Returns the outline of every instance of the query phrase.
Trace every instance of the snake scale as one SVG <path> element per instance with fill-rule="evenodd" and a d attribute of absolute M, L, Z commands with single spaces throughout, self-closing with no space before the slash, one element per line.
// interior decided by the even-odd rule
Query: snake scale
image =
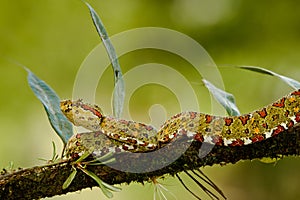
<path fill-rule="evenodd" d="M 196 140 L 196 141 L 225 146 L 238 146 L 247 145 L 264 140 L 277 135 L 300 122 L 300 90 L 297 90 L 269 105 L 263 108 L 245 115 L 224 117 L 195 112 L 183 112 L 175 115 L 165 122 L 158 131 L 152 126 L 137 122 L 105 116 L 98 106 L 85 103 L 81 100 L 74 101 L 70 100 L 61 101 L 61 110 L 70 121 L 76 126 L 81 126 L 91 131 L 86 133 L 80 133 L 73 136 L 69 141 L 67 145 L 67 156 L 81 155 L 83 151 L 88 150 L 95 155 L 99 156 L 109 152 L 119 152 L 123 151 L 136 152 L 147 152 L 156 150 L 166 145 L 179 137 L 188 137 L 191 141 Z"/>

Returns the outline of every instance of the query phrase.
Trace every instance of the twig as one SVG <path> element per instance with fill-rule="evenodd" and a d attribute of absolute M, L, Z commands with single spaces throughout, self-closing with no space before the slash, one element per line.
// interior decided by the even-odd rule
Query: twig
<path fill-rule="evenodd" d="M 157 177 L 168 174 L 174 176 L 180 172 L 190 170 L 195 170 L 205 166 L 211 166 L 215 164 L 219 164 L 223 165 L 231 163 L 235 163 L 241 160 L 249 160 L 266 157 L 275 158 L 286 156 L 299 155 L 300 149 L 300 126 L 296 126 L 284 132 L 275 137 L 270 138 L 264 141 L 239 147 L 234 147 L 214 146 L 210 152 L 203 158 L 199 158 L 199 150 L 202 144 L 198 142 L 193 142 L 191 146 L 176 161 L 169 165 L 160 169 L 151 172 L 143 173 L 132 173 L 119 171 L 106 165 L 92 166 L 88 166 L 88 169 L 92 171 L 105 182 L 111 184 L 116 184 L 136 182 L 142 183 L 149 180 L 152 177 Z M 5 171 L 0 176 L 0 199 L 35 199 L 63 194 L 80 190 L 98 185 L 95 181 L 80 171 L 79 171 L 70 186 L 65 190 L 62 189 L 62 185 L 72 171 L 72 166 L 69 160 L 54 164 L 24 169 L 9 173 Z M 146 166 L 150 169 L 156 164 L 157 159 L 150 162 L 144 163 L 142 158 L 144 154 L 139 154 L 131 153 L 126 156 L 116 156 L 116 166 L 121 164 L 125 167 L 132 167 L 127 160 L 140 158 L 141 165 Z M 175 145 L 170 145 L 161 152 L 161 157 L 167 156 L 177 151 L 181 151 L 181 145 L 185 142 L 179 142 Z"/>

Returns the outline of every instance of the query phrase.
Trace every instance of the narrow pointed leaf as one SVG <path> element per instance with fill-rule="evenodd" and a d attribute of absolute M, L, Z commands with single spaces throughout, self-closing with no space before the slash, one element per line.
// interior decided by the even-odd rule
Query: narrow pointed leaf
<path fill-rule="evenodd" d="M 62 187 L 62 189 L 64 189 L 68 188 L 70 184 L 71 184 L 77 173 L 77 171 L 78 170 L 74 169 L 73 170 L 64 183 Z"/>
<path fill-rule="evenodd" d="M 95 180 L 99 185 L 103 185 L 105 188 L 115 192 L 119 192 L 123 190 L 122 189 L 118 187 L 116 187 L 112 185 L 106 183 L 101 180 L 97 175 L 92 172 L 85 169 L 83 169 L 85 173 Z"/>
<path fill-rule="evenodd" d="M 79 158 L 74 162 L 76 163 L 80 163 L 81 162 L 90 155 L 90 152 L 86 151 L 85 151 L 83 155 L 79 156 L 81 157 Z"/>
<path fill-rule="evenodd" d="M 56 146 L 54 142 L 55 141 L 52 141 L 53 151 L 52 156 L 52 160 L 50 161 L 54 161 L 52 162 L 57 161 L 55 160 L 59 157 L 58 156 L 56 152 Z"/>
<path fill-rule="evenodd" d="M 71 123 L 65 116 L 61 111 L 60 106 L 60 100 L 58 96 L 51 87 L 47 85 L 44 81 L 40 79 L 36 76 L 28 69 L 24 67 L 25 69 L 28 73 L 28 81 L 29 85 L 37 98 L 40 100 L 44 107 L 48 116 L 50 122 L 52 126 L 61 139 L 63 140 L 64 144 L 66 144 L 69 139 L 73 134 L 72 124 Z"/>
<path fill-rule="evenodd" d="M 85 169 L 82 169 L 82 171 L 95 180 L 99 186 L 103 193 L 106 197 L 111 198 L 113 197 L 113 194 L 103 185 L 103 181 L 96 175 L 92 172 Z"/>
<path fill-rule="evenodd" d="M 108 189 L 115 192 L 119 192 L 123 190 L 122 189 L 118 187 L 112 186 L 114 185 L 107 184 L 107 183 L 102 181 L 102 184 Z"/>
<path fill-rule="evenodd" d="M 115 117 L 120 118 L 120 117 L 122 113 L 125 95 L 125 86 L 124 81 L 122 75 L 122 73 L 118 60 L 115 50 L 109 38 L 105 28 L 100 18 L 93 8 L 87 3 L 88 2 L 83 1 L 87 6 L 89 9 L 93 22 L 100 37 L 105 47 L 112 65 L 114 73 L 115 86 L 113 98 L 113 113 Z"/>
<path fill-rule="evenodd" d="M 109 152 L 111 153 L 108 153 L 100 157 L 96 157 L 95 159 L 88 162 L 88 165 L 102 165 L 112 163 L 116 161 L 117 160 L 113 157 L 113 153 Z"/>
<path fill-rule="evenodd" d="M 111 158 L 112 158 L 114 154 L 111 152 L 108 153 L 96 159 L 100 162 L 104 161 Z"/>
<path fill-rule="evenodd" d="M 214 97 L 226 110 L 229 116 L 236 116 L 240 115 L 240 113 L 236 105 L 234 96 L 233 95 L 222 90 L 216 87 L 211 83 L 208 81 L 204 79 L 203 80 L 203 81 L 205 85 L 208 89 L 209 91 Z"/>
<path fill-rule="evenodd" d="M 116 159 L 115 158 L 111 158 L 111 159 L 105 161 L 101 161 L 101 162 L 96 159 L 90 162 L 89 165 L 103 165 L 110 164 L 116 161 Z"/>
<path fill-rule="evenodd" d="M 236 66 L 239 68 L 248 70 L 260 73 L 269 75 L 278 77 L 280 79 L 289 85 L 293 88 L 296 89 L 300 89 L 300 83 L 297 81 L 288 77 L 281 75 L 266 69 L 260 67 L 252 66 Z"/>

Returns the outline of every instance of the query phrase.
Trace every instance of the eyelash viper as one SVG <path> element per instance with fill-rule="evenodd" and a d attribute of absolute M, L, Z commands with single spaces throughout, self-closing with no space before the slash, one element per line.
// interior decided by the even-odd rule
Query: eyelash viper
<path fill-rule="evenodd" d="M 92 149 L 94 154 L 102 155 L 103 153 L 112 152 L 128 151 L 133 152 L 146 152 L 158 149 L 169 143 L 174 139 L 178 137 L 187 137 L 193 140 L 217 145 L 230 146 L 239 146 L 246 145 L 261 141 L 274 136 L 278 134 L 300 122 L 300 89 L 259 110 L 244 115 L 223 117 L 195 112 L 182 112 L 172 117 L 164 123 L 158 132 L 154 127 L 136 122 L 105 116 L 98 106 L 84 103 L 80 100 L 74 101 L 69 100 L 61 101 L 61 110 L 70 121 L 76 126 L 81 126 L 93 132 L 81 133 L 74 136 L 69 140 L 67 147 L 67 155 L 79 154 L 85 149 Z"/>

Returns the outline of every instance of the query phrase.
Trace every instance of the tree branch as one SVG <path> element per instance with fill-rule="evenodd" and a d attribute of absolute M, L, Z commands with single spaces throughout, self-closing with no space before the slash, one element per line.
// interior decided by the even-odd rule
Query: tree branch
<path fill-rule="evenodd" d="M 168 174 L 173 176 L 178 173 L 187 170 L 199 169 L 204 166 L 211 166 L 215 164 L 223 164 L 235 163 L 241 160 L 251 160 L 257 158 L 261 158 L 265 157 L 276 158 L 283 156 L 299 155 L 300 149 L 300 126 L 296 126 L 276 136 L 263 141 L 252 144 L 239 147 L 231 147 L 203 145 L 199 142 L 193 142 L 191 146 L 173 163 L 163 168 L 152 171 L 158 162 L 164 162 L 164 158 L 172 153 L 180 152 L 186 147 L 186 143 L 181 141 L 173 142 L 162 150 L 159 154 L 159 158 L 156 157 L 149 162 L 149 159 L 143 159 L 147 153 L 129 153 L 125 156 L 115 155 L 116 161 L 114 165 L 108 166 L 104 165 L 88 166 L 88 169 L 92 171 L 105 182 L 111 184 L 131 183 L 133 181 L 142 183 L 149 180 L 150 178 L 157 177 Z M 91 178 L 79 170 L 75 178 L 71 184 L 67 189 L 63 190 L 62 186 L 64 182 L 70 174 L 72 170 L 71 161 L 64 161 L 54 164 L 18 170 L 13 172 L 9 172 L 4 169 L 0 177 L 0 199 L 35 199 L 54 196 L 76 191 L 89 187 L 97 186 L 97 183 Z M 132 166 L 131 159 L 138 160 L 138 165 L 147 166 L 148 173 L 134 173 L 115 170 L 114 166 L 121 166 L 125 169 L 136 168 L 140 166 Z M 203 153 L 211 148 L 213 149 L 204 157 L 200 158 Z"/>

